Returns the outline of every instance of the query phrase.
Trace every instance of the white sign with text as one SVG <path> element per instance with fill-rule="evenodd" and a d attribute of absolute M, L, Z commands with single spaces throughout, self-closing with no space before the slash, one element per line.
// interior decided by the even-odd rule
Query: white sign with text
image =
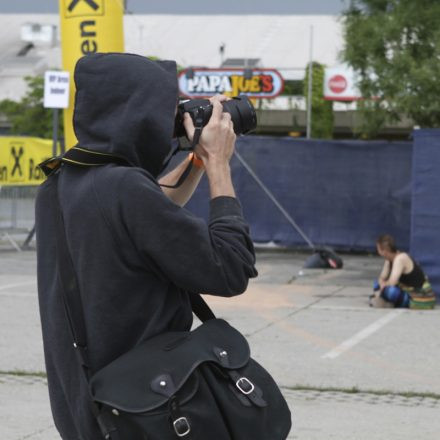
<path fill-rule="evenodd" d="M 44 108 L 67 108 L 69 105 L 69 85 L 70 77 L 68 71 L 45 71 L 44 94 Z"/>

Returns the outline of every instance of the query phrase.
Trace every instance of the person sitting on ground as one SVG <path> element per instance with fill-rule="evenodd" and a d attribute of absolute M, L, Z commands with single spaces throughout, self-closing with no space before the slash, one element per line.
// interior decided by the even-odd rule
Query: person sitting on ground
<path fill-rule="evenodd" d="M 374 294 L 370 296 L 370 306 L 377 307 L 390 307 L 433 308 L 435 304 L 435 297 L 428 279 L 419 264 L 415 262 L 410 255 L 397 249 L 393 236 L 387 235 L 381 235 L 376 241 L 377 253 L 385 259 L 384 266 L 377 282 L 375 280 Z"/>

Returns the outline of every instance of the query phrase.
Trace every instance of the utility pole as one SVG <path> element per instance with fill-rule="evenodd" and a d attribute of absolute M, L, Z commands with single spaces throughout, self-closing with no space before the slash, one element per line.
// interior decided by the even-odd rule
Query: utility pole
<path fill-rule="evenodd" d="M 313 24 L 310 28 L 310 36 L 309 59 L 308 83 L 307 115 L 307 131 L 306 135 L 307 139 L 311 139 L 312 119 L 312 98 L 313 66 Z"/>

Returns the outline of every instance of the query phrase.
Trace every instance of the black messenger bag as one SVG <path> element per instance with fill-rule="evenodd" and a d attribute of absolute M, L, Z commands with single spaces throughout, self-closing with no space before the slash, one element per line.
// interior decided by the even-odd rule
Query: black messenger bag
<path fill-rule="evenodd" d="M 286 440 L 291 427 L 291 415 L 287 404 L 274 380 L 267 371 L 251 358 L 249 346 L 244 336 L 222 319 L 217 319 L 201 296 L 190 294 L 193 311 L 203 323 L 193 331 L 169 332 L 158 335 L 136 346 L 94 374 L 89 371 L 85 329 L 79 287 L 69 252 L 57 187 L 59 171 L 51 177 L 54 193 L 57 234 L 58 275 L 62 288 L 62 295 L 68 324 L 72 334 L 73 343 L 90 389 L 90 405 L 104 438 L 108 440 L 231 440 Z"/>
<path fill-rule="evenodd" d="M 179 437 L 198 440 L 286 440 L 291 424 L 290 412 L 285 401 L 273 379 L 257 362 L 250 358 L 249 347 L 245 338 L 225 321 L 219 318 L 207 321 L 191 332 L 164 333 L 139 345 L 117 359 L 92 376 L 90 386 L 93 399 L 113 416 L 115 426 L 121 426 L 121 439 L 175 440 Z M 143 433 L 138 438 L 133 433 Z"/>

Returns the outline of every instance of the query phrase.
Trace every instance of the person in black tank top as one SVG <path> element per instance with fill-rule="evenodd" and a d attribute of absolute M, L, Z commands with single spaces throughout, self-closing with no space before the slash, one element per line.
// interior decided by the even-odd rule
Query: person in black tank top
<path fill-rule="evenodd" d="M 423 271 L 418 263 L 416 263 L 409 255 L 409 257 L 413 263 L 413 269 L 410 273 L 406 274 L 402 274 L 399 279 L 399 283 L 407 286 L 412 287 L 417 289 L 422 287 L 425 281 L 426 277 Z"/>
<path fill-rule="evenodd" d="M 428 280 L 420 265 L 407 253 L 399 251 L 396 246 L 393 238 L 389 235 L 382 235 L 376 241 L 377 253 L 385 259 L 385 261 L 379 279 L 375 281 L 374 294 L 370 296 L 370 306 L 377 307 L 412 307 L 418 302 L 424 307 L 413 307 L 416 308 L 432 308 L 435 303 L 435 298 Z"/>

